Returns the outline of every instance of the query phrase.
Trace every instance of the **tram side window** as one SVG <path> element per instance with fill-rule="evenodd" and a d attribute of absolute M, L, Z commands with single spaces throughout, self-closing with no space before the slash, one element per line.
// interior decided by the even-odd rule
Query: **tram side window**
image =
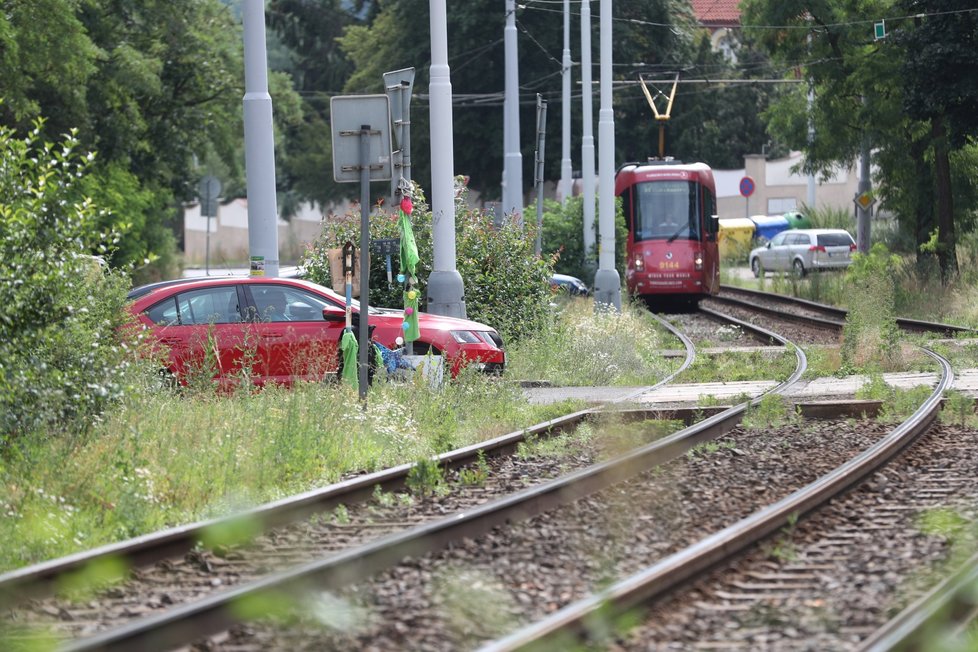
<path fill-rule="evenodd" d="M 628 187 L 622 192 L 620 196 L 622 203 L 622 209 L 626 228 L 629 232 L 632 230 L 634 221 L 632 211 L 632 188 Z"/>
<path fill-rule="evenodd" d="M 703 186 L 704 208 L 705 231 L 711 241 L 715 240 L 719 229 L 719 220 L 714 218 L 717 213 L 716 199 L 712 191 L 705 185 Z"/>
<path fill-rule="evenodd" d="M 685 181 L 652 181 L 638 184 L 635 189 L 634 222 L 633 232 L 635 241 L 656 239 L 675 240 L 698 240 L 700 233 L 700 216 L 699 187 L 696 183 Z"/>

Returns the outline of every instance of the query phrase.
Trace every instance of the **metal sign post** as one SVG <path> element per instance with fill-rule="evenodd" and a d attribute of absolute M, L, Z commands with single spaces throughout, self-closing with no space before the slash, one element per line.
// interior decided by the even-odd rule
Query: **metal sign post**
<path fill-rule="evenodd" d="M 221 192 L 222 187 L 220 180 L 213 176 L 208 175 L 202 178 L 198 187 L 201 206 L 201 213 L 206 219 L 205 258 L 205 275 L 209 276 L 209 249 L 211 226 L 211 218 L 217 216 L 217 200 Z"/>
<path fill-rule="evenodd" d="M 542 255 L 542 228 L 543 214 L 544 168 L 546 128 L 547 102 L 543 100 L 541 95 L 537 93 L 537 141 L 536 158 L 535 183 L 537 191 L 537 229 L 535 247 L 537 256 Z"/>
<path fill-rule="evenodd" d="M 739 187 L 740 194 L 746 199 L 745 210 L 745 217 L 749 219 L 750 215 L 749 206 L 749 199 L 755 190 L 755 183 L 752 177 L 748 176 L 745 176 L 740 180 Z"/>
<path fill-rule="evenodd" d="M 398 190 L 401 179 L 411 181 L 410 128 L 410 106 L 415 75 L 414 67 L 383 73 L 383 79 L 386 93 L 389 99 L 394 131 L 394 140 L 399 149 L 393 153 L 394 160 L 393 165 L 395 169 L 391 183 L 391 206 L 395 211 L 399 199 Z"/>
<path fill-rule="evenodd" d="M 361 182 L 360 290 L 359 367 L 359 396 L 362 401 L 366 400 L 368 382 L 369 338 L 369 259 L 366 253 L 369 247 L 370 181 L 386 181 L 392 178 L 392 167 L 389 100 L 386 95 L 363 95 L 359 96 L 339 96 L 331 98 L 331 112 L 334 180 L 338 182 Z"/>

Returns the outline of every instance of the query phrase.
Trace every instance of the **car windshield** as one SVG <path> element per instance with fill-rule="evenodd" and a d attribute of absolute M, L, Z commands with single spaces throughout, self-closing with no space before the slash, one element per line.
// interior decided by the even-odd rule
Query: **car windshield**
<path fill-rule="evenodd" d="M 829 233 L 825 234 L 817 234 L 817 240 L 819 246 L 844 246 L 848 247 L 852 242 L 851 236 L 847 233 Z"/>
<path fill-rule="evenodd" d="M 669 240 L 684 239 L 699 240 L 699 195 L 697 183 L 688 181 L 675 181 L 661 180 L 640 183 L 636 185 L 636 195 L 633 226 L 633 237 L 635 241 L 650 240 Z"/>

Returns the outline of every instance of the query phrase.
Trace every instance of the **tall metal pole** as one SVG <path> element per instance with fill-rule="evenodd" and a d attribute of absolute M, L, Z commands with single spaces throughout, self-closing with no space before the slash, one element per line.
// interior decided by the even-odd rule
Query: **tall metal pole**
<path fill-rule="evenodd" d="M 814 80 L 810 75 L 807 101 L 808 113 L 808 136 L 809 156 L 813 147 L 815 135 L 814 110 Z M 807 207 L 809 211 L 813 211 L 816 206 L 816 186 L 814 173 L 809 173 L 807 180 Z M 808 39 L 809 55 L 811 51 L 812 34 L 808 34 Z"/>
<path fill-rule="evenodd" d="M 544 189 L 544 172 L 546 129 L 547 102 L 543 100 L 541 95 L 537 93 L 537 144 L 535 162 L 535 184 L 537 191 L 537 203 L 536 207 L 537 223 L 535 250 L 537 257 L 542 254 L 543 195 Z"/>
<path fill-rule="evenodd" d="M 857 203 L 857 215 L 856 234 L 857 250 L 861 253 L 868 253 L 870 248 L 871 230 L 871 206 L 863 207 Z M 857 196 L 861 196 L 871 190 L 870 168 L 870 151 L 868 135 L 864 135 L 861 147 L 860 168 Z"/>
<path fill-rule="evenodd" d="M 583 239 L 585 259 L 590 270 L 594 263 L 592 256 L 596 240 L 595 225 L 594 176 L 595 172 L 594 157 L 592 97 L 591 36 L 590 0 L 581 0 L 581 32 L 582 108 L 583 131 L 582 136 L 582 155 Z"/>
<path fill-rule="evenodd" d="M 571 196 L 572 192 L 571 127 L 571 63 L 570 36 L 570 0 L 564 0 L 563 7 L 563 42 L 562 65 L 562 127 L 561 136 L 562 146 L 560 188 L 561 203 L 566 203 L 567 198 Z"/>
<path fill-rule="evenodd" d="M 245 76 L 245 94 L 243 99 L 248 211 L 249 254 L 252 259 L 252 275 L 278 277 L 279 265 L 273 126 L 271 97 L 268 92 L 264 0 L 244 0 L 243 5 Z"/>
<path fill-rule="evenodd" d="M 429 0 L 430 14 L 431 60 L 429 93 L 432 189 L 433 269 L 428 281 L 428 312 L 448 316 L 465 318 L 466 314 L 463 281 L 456 267 L 454 182 L 452 90 L 448 57 L 446 0 Z"/>
<path fill-rule="evenodd" d="M 362 402 L 367 398 L 369 353 L 372 347 L 369 342 L 369 305 L 368 301 L 369 289 L 369 257 L 367 253 L 369 249 L 370 173 L 370 125 L 361 125 L 359 149 L 361 197 L 360 203 L 361 215 L 360 259 L 360 306 L 358 363 L 359 397 Z"/>
<path fill-rule="evenodd" d="M 504 165 L 502 185 L 502 215 L 515 214 L 519 220 L 523 210 L 522 158 L 520 148 L 519 102 L 519 91 L 517 45 L 517 32 L 515 22 L 515 0 L 505 0 L 506 22 L 504 33 L 505 64 L 504 111 Z"/>
<path fill-rule="evenodd" d="M 599 210 L 600 232 L 599 265 L 595 278 L 595 304 L 608 304 L 621 311 L 621 278 L 615 266 L 615 204 L 614 183 L 615 161 L 614 122 L 612 104 L 612 37 L 611 0 L 600 0 L 600 101 L 599 124 Z"/>

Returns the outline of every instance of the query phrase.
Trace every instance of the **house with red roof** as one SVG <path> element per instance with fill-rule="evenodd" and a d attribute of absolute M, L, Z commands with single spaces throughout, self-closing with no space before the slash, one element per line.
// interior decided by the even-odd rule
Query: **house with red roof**
<path fill-rule="evenodd" d="M 710 30 L 713 49 L 724 53 L 729 59 L 734 59 L 740 24 L 739 0 L 691 0 L 692 9 L 696 18 L 702 25 Z"/>

